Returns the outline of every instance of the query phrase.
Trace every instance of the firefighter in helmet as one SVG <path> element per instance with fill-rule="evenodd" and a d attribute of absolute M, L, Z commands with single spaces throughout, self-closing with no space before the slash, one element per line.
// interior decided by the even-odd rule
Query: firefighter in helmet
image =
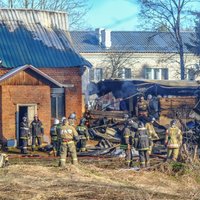
<path fill-rule="evenodd" d="M 73 126 L 69 125 L 69 123 L 67 119 L 63 119 L 63 120 L 60 132 L 61 142 L 60 153 L 60 157 L 59 166 L 64 167 L 65 167 L 66 162 L 66 158 L 68 154 L 69 151 L 71 158 L 72 165 L 73 164 L 75 165 L 78 164 L 77 154 L 76 150 L 75 141 L 78 141 L 78 134 L 76 130 Z"/>
<path fill-rule="evenodd" d="M 54 123 L 50 130 L 51 141 L 52 147 L 53 145 L 53 150 L 54 156 L 57 156 L 59 151 L 59 139 L 60 131 L 59 124 L 59 120 L 55 118 L 54 121 Z"/>
<path fill-rule="evenodd" d="M 144 125 L 143 122 L 139 122 L 138 125 L 138 129 L 135 135 L 134 142 L 134 147 L 138 150 L 139 154 L 140 165 L 142 167 L 140 168 L 149 167 L 149 160 L 150 162 L 149 155 L 149 149 L 151 145 L 151 139 L 147 132 L 147 130 Z"/>
<path fill-rule="evenodd" d="M 86 147 L 87 140 L 89 140 L 89 136 L 88 129 L 86 125 L 86 119 L 84 118 L 83 117 L 80 121 L 79 125 L 76 128 L 77 131 L 79 135 L 79 140 L 77 144 L 78 150 L 82 152 L 86 151 L 87 150 Z"/>
<path fill-rule="evenodd" d="M 179 149 L 182 144 L 182 135 L 181 130 L 176 126 L 177 122 L 176 120 L 172 120 L 170 123 L 170 127 L 167 129 L 166 134 L 165 140 L 165 144 L 167 147 L 167 160 L 169 159 L 173 159 L 171 160 L 176 161 L 178 157 L 179 153 Z"/>
<path fill-rule="evenodd" d="M 24 116 L 22 119 L 22 122 L 20 124 L 20 132 L 21 148 L 21 153 L 23 154 L 27 154 L 28 139 L 29 137 L 29 128 L 28 124 L 27 117 Z"/>

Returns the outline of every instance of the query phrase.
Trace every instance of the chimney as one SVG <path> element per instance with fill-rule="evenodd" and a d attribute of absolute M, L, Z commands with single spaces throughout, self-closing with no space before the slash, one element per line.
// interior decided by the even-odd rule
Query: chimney
<path fill-rule="evenodd" d="M 103 46 L 108 49 L 109 48 L 111 47 L 111 31 L 106 29 L 105 29 L 101 31 L 102 41 Z"/>
<path fill-rule="evenodd" d="M 102 28 L 96 28 L 95 30 L 98 41 L 99 45 L 102 45 L 102 38 L 101 31 L 105 29 Z"/>

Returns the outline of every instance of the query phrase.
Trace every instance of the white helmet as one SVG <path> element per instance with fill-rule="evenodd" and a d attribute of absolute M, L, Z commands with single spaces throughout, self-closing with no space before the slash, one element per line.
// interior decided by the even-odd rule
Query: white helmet
<path fill-rule="evenodd" d="M 55 118 L 54 120 L 54 124 L 57 125 L 59 124 L 59 120 Z"/>
<path fill-rule="evenodd" d="M 65 119 L 66 121 L 66 117 L 62 117 L 61 121 L 62 123 Z"/>

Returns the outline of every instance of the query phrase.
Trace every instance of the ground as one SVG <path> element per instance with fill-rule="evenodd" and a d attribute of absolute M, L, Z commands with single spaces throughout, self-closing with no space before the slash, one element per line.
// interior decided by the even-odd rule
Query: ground
<path fill-rule="evenodd" d="M 68 162 L 66 168 L 57 168 L 58 159 L 25 159 L 15 158 L 10 160 L 10 164 L 7 168 L 0 169 L 0 199 L 9 200 L 13 199 L 56 200 L 62 199 L 79 200 L 85 199 L 100 200 L 107 199 L 112 200 L 120 200 L 122 199 L 131 200 L 170 199 L 188 199 L 195 200 L 200 199 L 200 176 L 190 172 L 177 176 L 167 174 L 157 170 L 150 170 L 137 172 L 129 169 L 126 169 L 123 163 L 123 159 L 116 158 L 114 159 L 109 158 L 105 159 L 95 159 L 87 158 L 81 159 L 78 166 L 74 166 L 69 163 Z"/>

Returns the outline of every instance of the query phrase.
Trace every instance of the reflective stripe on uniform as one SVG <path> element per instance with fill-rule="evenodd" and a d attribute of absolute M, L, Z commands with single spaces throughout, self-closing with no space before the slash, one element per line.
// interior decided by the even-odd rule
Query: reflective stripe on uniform
<path fill-rule="evenodd" d="M 166 146 L 169 148 L 179 148 L 179 144 L 170 144 Z"/>
<path fill-rule="evenodd" d="M 150 150 L 148 149 L 150 148 L 142 148 L 137 150 L 141 151 Z"/>
<path fill-rule="evenodd" d="M 66 161 L 66 159 L 62 159 L 64 158 L 60 159 L 60 161 Z"/>
<path fill-rule="evenodd" d="M 72 158 L 72 160 L 79 160 L 76 158 Z"/>

